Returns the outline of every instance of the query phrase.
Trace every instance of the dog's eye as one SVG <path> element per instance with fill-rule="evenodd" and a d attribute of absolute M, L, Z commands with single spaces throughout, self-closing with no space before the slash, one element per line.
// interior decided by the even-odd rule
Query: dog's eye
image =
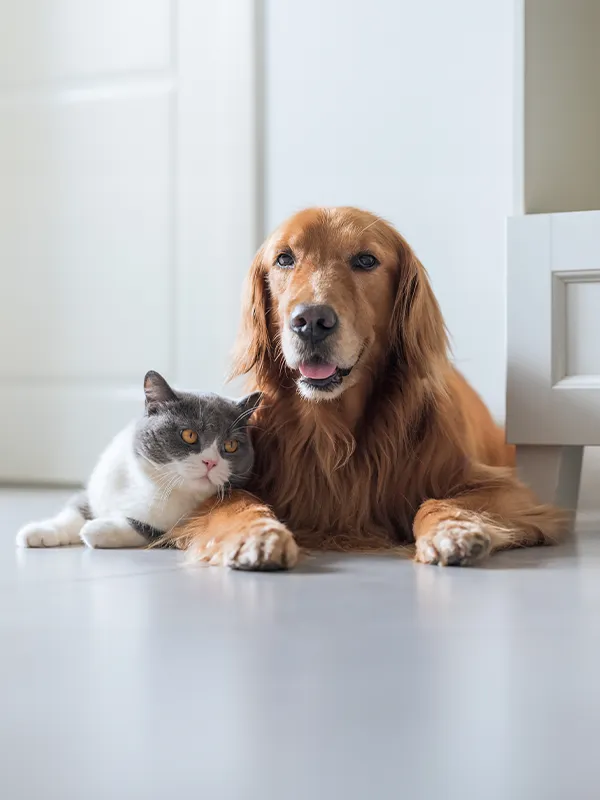
<path fill-rule="evenodd" d="M 279 254 L 276 260 L 277 265 L 283 268 L 290 268 L 294 266 L 294 258 L 289 252 L 284 252 Z"/>
<path fill-rule="evenodd" d="M 360 253 L 351 259 L 351 264 L 353 268 L 368 271 L 373 269 L 379 265 L 379 261 L 371 254 L 367 253 Z"/>

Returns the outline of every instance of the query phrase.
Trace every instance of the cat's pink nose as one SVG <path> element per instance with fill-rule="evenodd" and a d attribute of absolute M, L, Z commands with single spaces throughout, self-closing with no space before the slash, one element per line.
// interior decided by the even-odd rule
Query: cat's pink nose
<path fill-rule="evenodd" d="M 203 460 L 203 463 L 206 467 L 208 472 L 217 465 L 217 461 L 215 460 L 205 459 L 207 460 Z"/>

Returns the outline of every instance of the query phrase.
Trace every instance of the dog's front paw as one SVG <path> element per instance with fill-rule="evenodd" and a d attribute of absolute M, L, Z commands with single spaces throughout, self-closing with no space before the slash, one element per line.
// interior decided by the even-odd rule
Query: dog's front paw
<path fill-rule="evenodd" d="M 483 559 L 491 552 L 492 538 L 483 520 L 454 518 L 439 520 L 430 530 L 418 537 L 416 544 L 416 552 L 415 559 L 419 562 L 427 564 L 436 564 L 444 566 L 469 566 Z"/>
<path fill-rule="evenodd" d="M 290 531 L 281 523 L 269 517 L 264 517 L 256 520 L 235 540 L 224 543 L 224 550 L 221 563 L 235 570 L 266 571 L 287 570 L 295 566 L 298 560 L 299 549 Z"/>

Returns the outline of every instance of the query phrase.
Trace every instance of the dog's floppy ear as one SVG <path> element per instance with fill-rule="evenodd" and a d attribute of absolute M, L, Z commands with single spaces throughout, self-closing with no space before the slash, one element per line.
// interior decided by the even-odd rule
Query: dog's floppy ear
<path fill-rule="evenodd" d="M 243 375 L 254 369 L 259 386 L 269 370 L 272 362 L 272 346 L 267 321 L 269 310 L 269 298 L 263 261 L 264 248 L 260 248 L 255 257 L 245 281 L 242 297 L 241 321 L 229 379 Z"/>
<path fill-rule="evenodd" d="M 392 317 L 390 334 L 391 346 L 399 359 L 406 364 L 410 371 L 423 377 L 430 377 L 437 366 L 448 359 L 448 337 L 441 311 L 430 284 L 427 272 L 405 240 L 398 235 L 399 280 Z"/>

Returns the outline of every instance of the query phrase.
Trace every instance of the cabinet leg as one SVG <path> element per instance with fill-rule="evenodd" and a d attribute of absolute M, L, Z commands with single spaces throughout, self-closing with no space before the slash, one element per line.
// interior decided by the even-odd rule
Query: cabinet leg
<path fill-rule="evenodd" d="M 517 445 L 517 470 L 522 481 L 531 487 L 542 502 L 556 505 L 571 512 L 574 519 L 577 508 L 584 446 Z"/>

